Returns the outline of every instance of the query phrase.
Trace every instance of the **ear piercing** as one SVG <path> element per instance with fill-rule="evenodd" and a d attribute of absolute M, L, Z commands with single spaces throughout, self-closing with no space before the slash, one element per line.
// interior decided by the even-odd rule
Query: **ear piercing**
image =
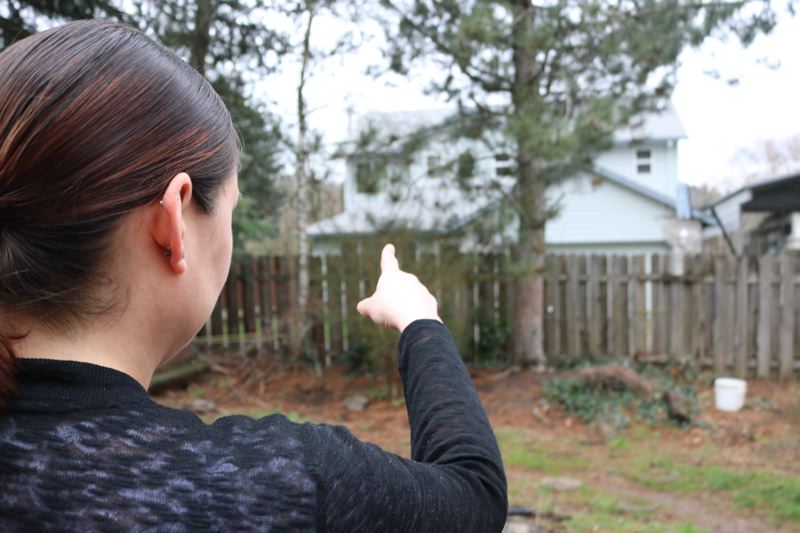
<path fill-rule="evenodd" d="M 167 246 L 163 253 L 165 257 L 171 257 L 172 255 L 171 247 L 169 246 Z"/>

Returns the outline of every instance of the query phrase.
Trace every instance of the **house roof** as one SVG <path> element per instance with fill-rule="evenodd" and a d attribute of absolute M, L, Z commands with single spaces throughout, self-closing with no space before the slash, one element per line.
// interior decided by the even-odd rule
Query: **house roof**
<path fill-rule="evenodd" d="M 668 102 L 666 108 L 661 112 L 649 113 L 644 115 L 641 119 L 640 123 L 637 127 L 622 129 L 614 133 L 614 141 L 621 144 L 630 142 L 641 141 L 657 141 L 676 140 L 686 138 L 687 134 L 672 102 Z"/>
<path fill-rule="evenodd" d="M 743 212 L 791 212 L 800 210 L 800 172 L 787 175 L 763 179 L 747 184 L 713 203 L 711 207 L 715 207 L 739 195 L 741 199 L 740 207 Z"/>
<path fill-rule="evenodd" d="M 447 119 L 456 115 L 456 109 L 440 108 L 422 110 L 387 112 L 370 112 L 360 117 L 350 139 L 355 142 L 362 133 L 374 129 L 375 137 L 372 141 L 386 150 L 396 149 L 396 141 L 407 137 L 423 128 L 432 128 L 444 124 Z M 681 139 L 687 136 L 673 103 L 669 102 L 662 112 L 644 114 L 637 127 L 621 129 L 614 134 L 614 141 L 619 144 L 640 141 L 660 141 Z"/>

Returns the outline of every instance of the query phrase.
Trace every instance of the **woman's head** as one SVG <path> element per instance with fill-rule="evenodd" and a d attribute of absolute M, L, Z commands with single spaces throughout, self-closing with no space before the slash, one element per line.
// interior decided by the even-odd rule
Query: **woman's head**
<path fill-rule="evenodd" d="M 171 215 L 127 230 L 126 235 L 147 232 L 160 253 L 174 256 L 168 259 L 179 274 L 182 270 L 177 248 L 182 248 L 180 212 L 191 204 L 192 216 L 213 219 L 221 195 L 234 194 L 239 142 L 228 111 L 206 80 L 168 50 L 131 27 L 104 21 L 79 21 L 33 35 L 0 53 L 0 288 L 0 338 L 27 333 L 17 325 L 29 320 L 57 331 L 73 329 L 125 303 L 126 296 L 138 287 L 125 286 L 124 280 L 115 279 L 114 260 L 126 245 L 119 237 L 128 216 L 144 206 L 160 207 Z M 9 385 L 10 351 L 0 347 L 0 398 Z M 224 243 L 216 255 L 230 255 L 229 243 Z M 164 226 L 164 235 L 159 234 L 158 225 Z"/>

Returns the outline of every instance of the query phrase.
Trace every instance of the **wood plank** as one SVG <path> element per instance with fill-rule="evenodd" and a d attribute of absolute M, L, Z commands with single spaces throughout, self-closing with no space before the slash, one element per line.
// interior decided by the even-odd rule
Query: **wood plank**
<path fill-rule="evenodd" d="M 345 352 L 349 349 L 352 344 L 358 337 L 358 330 L 360 326 L 356 309 L 357 302 L 359 301 L 359 286 L 361 281 L 358 269 L 359 259 L 356 244 L 348 241 L 342 244 L 342 266 L 344 286 L 343 296 L 342 315 L 344 338 L 343 343 Z"/>
<path fill-rule="evenodd" d="M 692 360 L 699 365 L 706 357 L 706 342 L 705 344 L 708 313 L 705 299 L 704 282 L 704 278 L 705 274 L 703 256 L 697 255 L 693 255 L 690 261 L 690 295 L 689 300 L 694 313 L 691 328 L 691 340 L 690 351 Z"/>
<path fill-rule="evenodd" d="M 292 319 L 293 308 L 290 293 L 290 268 L 289 263 L 291 259 L 286 257 L 276 257 L 275 263 L 276 315 L 278 319 L 278 333 L 277 338 L 280 348 L 281 357 L 285 363 L 288 359 L 291 339 L 290 334 L 290 324 L 293 320 Z"/>
<path fill-rule="evenodd" d="M 258 258 L 257 263 L 257 276 L 259 288 L 260 316 L 262 336 L 273 350 L 277 350 L 277 337 L 274 330 L 274 314 L 275 304 L 274 299 L 275 295 L 274 286 L 274 259 L 269 256 L 263 256 Z"/>
<path fill-rule="evenodd" d="M 632 286 L 631 293 L 631 335 L 630 346 L 632 355 L 634 358 L 642 356 L 647 353 L 647 333 L 646 329 L 647 319 L 646 299 L 645 272 L 645 256 L 638 255 L 631 258 L 631 274 L 629 277 Z"/>
<path fill-rule="evenodd" d="M 304 336 L 301 344 L 306 355 L 314 356 L 318 365 L 317 372 L 321 371 L 321 366 L 326 366 L 325 333 L 325 315 L 323 303 L 322 266 L 321 256 L 312 256 L 308 258 L 309 276 L 309 290 L 306 314 L 309 331 L 300 333 Z"/>
<path fill-rule="evenodd" d="M 601 285 L 600 284 L 601 276 L 605 275 L 605 256 L 597 255 L 592 255 L 589 262 L 588 269 L 588 276 L 587 291 L 589 300 L 587 320 L 588 336 L 588 354 L 594 358 L 600 358 L 604 353 L 602 347 L 602 339 L 603 317 L 601 306 L 603 302 L 600 296 Z"/>
<path fill-rule="evenodd" d="M 611 325 L 610 348 L 612 356 L 617 357 L 628 355 L 627 336 L 628 317 L 627 294 L 627 289 L 624 278 L 627 274 L 627 266 L 625 256 L 615 255 L 611 259 L 610 288 L 609 294 L 611 295 Z"/>
<path fill-rule="evenodd" d="M 664 355 L 667 353 L 668 335 L 667 307 L 668 303 L 666 287 L 666 282 L 663 276 L 664 268 L 664 256 L 655 253 L 651 258 L 651 278 L 653 305 L 652 312 L 652 322 L 653 336 L 652 353 L 656 355 Z"/>
<path fill-rule="evenodd" d="M 715 308 L 714 321 L 714 338 L 713 367 L 715 372 L 719 374 L 725 372 L 726 348 L 726 329 L 725 319 L 726 311 L 725 306 L 729 304 L 726 300 L 725 282 L 726 270 L 725 256 L 717 255 L 714 259 L 714 274 L 715 278 L 714 289 Z"/>
<path fill-rule="evenodd" d="M 765 255 L 759 259 L 759 303 L 758 326 L 757 340 L 758 344 L 757 363 L 757 377 L 760 379 L 765 379 L 769 377 L 772 348 L 771 328 L 772 314 L 772 295 L 773 257 L 769 255 Z"/>
<path fill-rule="evenodd" d="M 241 271 L 240 275 L 242 280 L 243 296 L 243 313 L 245 333 L 251 334 L 255 334 L 257 330 L 256 325 L 256 288 L 254 280 L 254 265 L 253 256 L 246 255 L 241 258 Z"/>
<path fill-rule="evenodd" d="M 228 279 L 225 286 L 226 298 L 228 337 L 230 343 L 238 343 L 239 331 L 239 300 L 238 296 L 239 268 L 239 260 L 234 258 L 231 262 Z"/>
<path fill-rule="evenodd" d="M 330 351 L 329 358 L 332 362 L 337 360 L 345 349 L 343 345 L 343 322 L 342 318 L 343 314 L 342 308 L 343 300 L 342 287 L 343 283 L 342 276 L 342 262 L 341 257 L 333 255 L 326 256 L 328 299 L 328 321 L 330 340 Z"/>
<path fill-rule="evenodd" d="M 685 330 L 683 322 L 683 296 L 681 275 L 685 270 L 684 257 L 680 254 L 670 256 L 669 267 L 669 277 L 670 307 L 668 311 L 670 319 L 670 329 L 668 353 L 677 356 L 686 355 L 682 352 L 683 348 L 683 339 Z"/>
<path fill-rule="evenodd" d="M 745 378 L 747 374 L 749 351 L 748 329 L 749 312 L 748 301 L 749 259 L 746 255 L 737 259 L 737 270 L 735 311 L 736 319 L 736 323 L 734 341 L 734 371 L 735 375 L 741 378 Z"/>
<path fill-rule="evenodd" d="M 558 289 L 559 285 L 558 276 L 558 264 L 557 257 L 549 253 L 545 258 L 545 264 L 547 271 L 545 282 L 545 312 L 544 325 L 545 331 L 544 348 L 549 359 L 555 359 L 560 353 L 558 318 L 559 305 L 558 298 L 559 293 Z"/>
<path fill-rule="evenodd" d="M 567 323 L 566 353 L 570 356 L 578 356 L 580 348 L 580 333 L 579 318 L 580 314 L 579 310 L 578 279 L 579 272 L 578 257 L 571 253 L 566 259 L 566 297 L 567 305 L 565 311 L 565 316 Z"/>
<path fill-rule="evenodd" d="M 779 376 L 782 381 L 791 379 L 793 372 L 795 319 L 795 297 L 794 283 L 796 266 L 794 254 L 784 253 L 781 258 L 780 286 L 781 304 L 781 312 L 779 341 L 780 345 L 779 356 Z"/>
<path fill-rule="evenodd" d="M 771 255 L 765 255 L 759 259 L 758 264 L 758 354 L 756 370 L 756 378 L 765 379 L 769 377 L 769 368 L 772 345 L 772 265 L 773 259 Z"/>
<path fill-rule="evenodd" d="M 578 325 L 579 329 L 578 348 L 578 352 L 581 356 L 585 356 L 588 352 L 588 323 L 587 319 L 589 303 L 587 271 L 588 273 L 588 256 L 581 253 L 578 257 Z"/>

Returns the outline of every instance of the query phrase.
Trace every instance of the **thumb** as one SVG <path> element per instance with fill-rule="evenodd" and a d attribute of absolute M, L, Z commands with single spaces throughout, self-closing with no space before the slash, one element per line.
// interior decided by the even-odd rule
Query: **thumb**
<path fill-rule="evenodd" d="M 372 297 L 369 297 L 362 300 L 358 303 L 356 308 L 359 314 L 366 316 L 368 316 L 370 307 L 371 307 L 371 303 Z"/>

